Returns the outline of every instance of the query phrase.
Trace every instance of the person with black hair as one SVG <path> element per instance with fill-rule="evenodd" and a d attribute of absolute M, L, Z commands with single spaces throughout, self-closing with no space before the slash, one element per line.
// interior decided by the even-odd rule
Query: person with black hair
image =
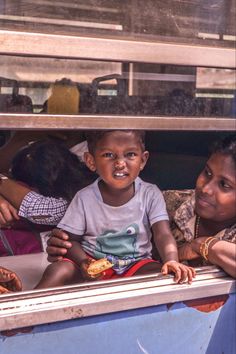
<path fill-rule="evenodd" d="M 75 154 L 70 151 L 64 144 L 54 139 L 44 139 L 27 145 L 19 150 L 12 160 L 10 174 L 12 178 L 0 174 L 0 193 L 6 197 L 0 196 L 0 225 L 2 228 L 0 231 L 2 237 L 4 231 L 4 239 L 11 234 L 11 239 L 10 250 L 19 254 L 39 251 L 40 245 L 36 242 L 35 235 L 37 229 L 31 230 L 33 224 L 30 226 L 30 234 L 28 229 L 29 223 L 24 224 L 24 220 L 21 220 L 20 227 L 18 222 L 21 216 L 34 223 L 49 225 L 55 226 L 64 214 L 70 201 L 78 190 L 82 188 L 94 179 L 92 175 L 86 167 Z M 20 291 L 22 288 L 21 281 L 15 272 L 0 266 L 0 294 L 7 293 L 13 291 Z M 23 234 L 25 239 L 19 239 Z M 29 245 L 24 243 L 28 241 Z"/>
<path fill-rule="evenodd" d="M 190 191 L 187 199 L 185 194 L 185 200 L 172 214 L 172 231 L 176 239 L 179 246 L 178 250 L 180 261 L 186 261 L 193 265 L 205 265 L 214 264 L 221 267 L 229 274 L 235 278 L 236 276 L 236 134 L 233 134 L 214 144 L 209 157 L 203 170 L 197 178 L 195 191 Z M 181 193 L 176 193 L 173 199 L 180 201 L 181 197 Z M 170 192 L 165 192 L 165 199 L 171 199 Z"/>
<path fill-rule="evenodd" d="M 53 139 L 46 139 L 34 142 L 21 149 L 15 156 L 12 161 L 10 172 L 10 178 L 4 175 L 0 175 L 0 225 L 8 226 L 20 217 L 22 217 L 34 223 L 48 225 L 56 225 L 64 215 L 69 203 L 77 191 L 82 188 L 95 179 L 93 175 L 79 158 L 67 148 L 64 144 Z"/>
<path fill-rule="evenodd" d="M 20 181 L 25 183 L 36 190 L 42 195 L 57 198 L 63 198 L 68 201 L 72 199 L 75 193 L 80 189 L 87 185 L 87 178 L 89 178 L 89 171 L 84 164 L 79 161 L 78 157 L 74 154 L 63 144 L 53 140 L 48 139 L 34 142 L 23 148 L 16 154 L 12 161 L 10 172 L 14 180 Z"/>

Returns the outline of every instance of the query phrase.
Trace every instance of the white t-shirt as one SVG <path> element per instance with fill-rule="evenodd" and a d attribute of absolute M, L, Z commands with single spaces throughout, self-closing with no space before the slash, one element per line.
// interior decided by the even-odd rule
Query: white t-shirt
<path fill-rule="evenodd" d="M 64 216 L 58 225 L 58 227 L 73 234 L 78 235 L 78 240 L 81 244 L 84 251 L 94 258 L 98 259 L 106 257 L 116 265 L 112 268 L 118 273 L 121 273 L 136 261 L 145 258 L 151 258 L 151 252 L 152 248 L 151 239 L 152 235 L 151 230 L 151 226 L 155 223 L 164 220 L 168 220 L 168 216 L 164 199 L 162 194 L 156 185 L 144 182 L 138 177 L 135 181 L 135 196 L 125 204 L 117 207 L 111 206 L 104 203 L 98 186 L 99 178 L 92 184 L 77 193 L 70 204 Z"/>

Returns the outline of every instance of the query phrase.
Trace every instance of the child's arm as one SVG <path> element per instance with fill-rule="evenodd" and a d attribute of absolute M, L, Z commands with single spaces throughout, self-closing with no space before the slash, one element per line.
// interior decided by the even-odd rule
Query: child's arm
<path fill-rule="evenodd" d="M 84 261 L 88 258 L 86 254 L 80 244 L 79 241 L 80 236 L 67 232 L 67 233 L 69 237 L 68 241 L 71 242 L 72 246 L 71 248 L 67 250 L 66 257 L 74 262 L 78 265 L 80 265 L 80 263 Z"/>
<path fill-rule="evenodd" d="M 160 221 L 153 224 L 152 228 L 154 240 L 155 245 L 159 253 L 163 263 L 162 272 L 165 275 L 171 272 L 175 273 L 174 281 L 181 283 L 188 279 L 188 282 L 191 283 L 194 276 L 195 278 L 195 271 L 194 269 L 183 264 L 179 263 L 177 246 L 174 238 L 171 232 L 170 227 L 168 221 Z"/>
<path fill-rule="evenodd" d="M 68 232 L 69 240 L 71 242 L 72 246 L 67 250 L 66 257 L 67 258 L 71 260 L 75 263 L 77 264 L 80 269 L 82 275 L 85 280 L 94 280 L 95 277 L 90 276 L 87 271 L 88 268 L 90 264 L 93 260 L 89 258 L 88 257 L 81 246 L 78 240 L 78 235 L 73 234 Z"/>

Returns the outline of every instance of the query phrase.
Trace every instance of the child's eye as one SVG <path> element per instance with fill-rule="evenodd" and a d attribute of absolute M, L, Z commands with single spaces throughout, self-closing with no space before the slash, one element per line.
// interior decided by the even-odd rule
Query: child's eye
<path fill-rule="evenodd" d="M 103 157 L 108 158 L 113 158 L 114 157 L 113 153 L 110 152 L 106 152 L 102 154 Z"/>
<path fill-rule="evenodd" d="M 127 154 L 126 152 L 126 156 L 130 158 L 132 158 L 138 155 L 134 152 L 128 152 Z"/>

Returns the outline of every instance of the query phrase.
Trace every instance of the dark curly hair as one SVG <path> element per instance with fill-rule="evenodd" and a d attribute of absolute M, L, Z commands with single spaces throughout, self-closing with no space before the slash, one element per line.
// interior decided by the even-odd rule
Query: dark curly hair
<path fill-rule="evenodd" d="M 216 153 L 220 153 L 224 155 L 231 156 L 236 166 L 236 134 L 231 134 L 222 139 L 222 140 L 215 142 L 210 150 L 210 152 L 211 154 Z"/>
<path fill-rule="evenodd" d="M 95 179 L 93 174 L 88 169 L 69 149 L 60 142 L 49 139 L 45 139 L 33 143 L 21 149 L 15 156 L 12 161 L 11 170 L 11 174 L 14 179 L 22 182 L 35 189 L 44 196 L 56 197 L 57 198 L 61 197 L 69 201 L 73 198 L 76 192 L 90 183 Z"/>

